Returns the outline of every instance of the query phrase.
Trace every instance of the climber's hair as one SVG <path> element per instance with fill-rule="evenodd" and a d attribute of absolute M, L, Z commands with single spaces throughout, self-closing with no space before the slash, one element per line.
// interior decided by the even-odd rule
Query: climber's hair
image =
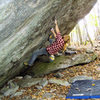
<path fill-rule="evenodd" d="M 64 35 L 63 38 L 65 43 L 70 41 L 70 36 L 68 35 Z"/>
<path fill-rule="evenodd" d="M 64 53 L 67 47 L 70 43 L 70 36 L 68 35 L 64 35 L 63 37 L 64 43 L 63 51 Z"/>

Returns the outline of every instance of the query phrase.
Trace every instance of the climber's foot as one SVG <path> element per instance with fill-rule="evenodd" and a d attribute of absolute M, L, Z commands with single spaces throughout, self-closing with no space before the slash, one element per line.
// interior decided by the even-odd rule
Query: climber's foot
<path fill-rule="evenodd" d="M 26 66 L 28 66 L 30 65 L 26 62 L 22 63 Z"/>

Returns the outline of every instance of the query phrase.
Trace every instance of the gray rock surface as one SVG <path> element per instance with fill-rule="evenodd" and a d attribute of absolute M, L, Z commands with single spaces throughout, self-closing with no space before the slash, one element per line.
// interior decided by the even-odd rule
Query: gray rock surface
<path fill-rule="evenodd" d="M 44 87 L 48 84 L 48 80 L 45 78 L 43 78 L 41 82 L 38 84 L 43 87 Z"/>
<path fill-rule="evenodd" d="M 17 92 L 10 96 L 11 98 L 17 96 L 19 96 L 23 94 L 23 92 Z"/>
<path fill-rule="evenodd" d="M 77 49 L 77 47 L 75 46 L 68 46 L 67 49 L 69 50 L 76 51 Z"/>
<path fill-rule="evenodd" d="M 34 95 L 38 96 L 41 91 L 41 89 L 39 90 L 34 93 Z"/>
<path fill-rule="evenodd" d="M 23 79 L 23 76 L 18 76 L 16 77 L 14 78 L 16 79 Z"/>
<path fill-rule="evenodd" d="M 66 98 L 66 95 L 62 95 L 61 94 L 57 95 L 59 98 Z"/>
<path fill-rule="evenodd" d="M 37 62 L 34 67 L 33 67 L 29 70 L 28 70 L 27 74 L 33 74 L 34 72 L 34 77 L 36 77 L 51 73 L 52 72 L 66 68 L 76 65 L 82 64 L 86 64 L 91 62 L 95 60 L 98 56 L 96 53 L 90 53 L 92 54 L 85 53 L 81 53 L 83 54 L 78 54 L 67 56 L 69 55 L 64 56 L 66 55 L 59 56 L 61 57 L 56 57 L 55 61 L 54 61 L 50 63 L 38 62 L 40 63 Z"/>
<path fill-rule="evenodd" d="M 54 20 L 52 20 L 56 17 L 58 21 L 59 26 L 61 30 L 62 34 L 69 34 L 69 33 L 74 27 L 78 21 L 80 19 L 84 17 L 91 9 L 96 2 L 96 0 L 50 0 L 0 0 L 0 87 L 6 82 L 10 79 L 16 75 L 17 75 L 27 69 L 23 64 L 24 61 L 28 61 L 33 51 L 34 51 L 38 48 L 42 47 L 47 40 L 48 35 L 50 32 L 50 28 L 54 26 Z"/>
<path fill-rule="evenodd" d="M 3 87 L 0 91 L 4 96 L 6 96 L 13 95 L 19 88 L 19 86 L 15 84 L 14 83 L 12 87 L 6 86 Z"/>
<path fill-rule="evenodd" d="M 7 86 L 8 84 L 9 88 L 12 88 L 18 85 L 14 82 L 12 81 L 14 80 L 10 80 L 9 82 L 8 80 Z"/>
<path fill-rule="evenodd" d="M 25 79 L 31 79 L 33 77 L 29 75 L 25 75 L 24 78 Z"/>
<path fill-rule="evenodd" d="M 59 78 L 61 78 L 65 76 L 59 72 L 58 71 L 55 75 L 54 73 L 54 77 Z"/>
<path fill-rule="evenodd" d="M 20 100 L 37 100 L 35 99 L 31 99 L 33 98 L 29 96 L 25 96 Z"/>
<path fill-rule="evenodd" d="M 90 54 L 94 52 L 94 50 L 92 49 L 88 49 L 87 48 L 86 53 L 90 53 Z"/>
<path fill-rule="evenodd" d="M 36 88 L 40 90 L 41 89 L 44 87 L 40 86 L 35 86 Z"/>
<path fill-rule="evenodd" d="M 77 77 L 73 77 L 68 81 L 71 83 L 73 83 L 78 80 L 89 80 L 94 79 L 92 77 L 84 76 L 75 76 Z"/>
<path fill-rule="evenodd" d="M 70 85 L 69 82 L 68 82 L 64 80 L 59 79 L 55 79 L 51 78 L 50 80 L 49 78 L 49 83 L 52 83 L 65 86 L 69 86 Z"/>
<path fill-rule="evenodd" d="M 42 78 L 33 78 L 29 79 L 23 79 L 17 82 L 17 84 L 21 87 L 32 87 L 30 86 L 35 85 L 39 83 L 40 81 L 41 83 Z"/>
<path fill-rule="evenodd" d="M 45 95 L 44 93 L 42 97 L 45 98 L 49 99 L 53 98 L 53 95 L 50 93 L 45 93 Z"/>

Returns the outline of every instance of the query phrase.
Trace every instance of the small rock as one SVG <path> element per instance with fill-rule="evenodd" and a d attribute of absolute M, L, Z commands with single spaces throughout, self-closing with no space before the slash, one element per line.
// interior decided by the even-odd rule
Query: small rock
<path fill-rule="evenodd" d="M 9 86 L 4 86 L 0 91 L 0 93 L 4 94 L 4 92 L 6 92 L 9 88 Z"/>
<path fill-rule="evenodd" d="M 11 80 L 6 84 L 10 87 L 8 88 L 12 88 L 16 86 L 17 85 L 14 81 L 13 83 L 13 80 Z"/>
<path fill-rule="evenodd" d="M 75 76 L 77 77 L 73 77 L 70 79 L 69 80 L 70 83 L 73 83 L 78 80 L 91 80 L 92 78 L 93 77 L 83 76 Z"/>
<path fill-rule="evenodd" d="M 43 78 L 41 82 L 38 84 L 41 85 L 43 87 L 44 87 L 48 84 L 48 80 L 45 78 Z"/>
<path fill-rule="evenodd" d="M 17 92 L 11 96 L 11 98 L 17 96 L 19 96 L 23 94 L 23 92 Z"/>
<path fill-rule="evenodd" d="M 29 75 L 25 75 L 24 78 L 25 79 L 31 79 L 33 77 Z"/>
<path fill-rule="evenodd" d="M 60 78 L 64 77 L 64 75 L 58 72 L 59 73 L 54 74 L 54 77 L 59 78 Z"/>
<path fill-rule="evenodd" d="M 41 83 L 42 78 L 33 78 L 29 79 L 24 79 L 17 82 L 17 84 L 21 87 L 30 87 L 39 83 L 40 81 Z"/>
<path fill-rule="evenodd" d="M 29 96 L 25 96 L 20 100 L 33 100 L 35 99 L 31 99 L 33 98 Z"/>
<path fill-rule="evenodd" d="M 86 53 L 90 54 L 95 52 L 94 51 L 93 49 L 89 49 L 85 51 L 87 52 Z"/>
<path fill-rule="evenodd" d="M 76 51 L 78 49 L 74 46 L 70 46 L 66 48 L 69 50 Z"/>
<path fill-rule="evenodd" d="M 34 95 L 38 96 L 41 91 L 41 89 L 37 91 L 36 91 Z"/>
<path fill-rule="evenodd" d="M 23 79 L 23 76 L 17 76 L 16 79 Z"/>
<path fill-rule="evenodd" d="M 50 93 L 45 93 L 45 95 L 44 93 L 42 97 L 45 98 L 53 98 L 53 95 Z"/>
<path fill-rule="evenodd" d="M 66 98 L 66 95 L 56 95 L 60 98 Z"/>
<path fill-rule="evenodd" d="M 57 90 L 55 89 L 51 89 L 50 91 L 51 93 Z"/>
<path fill-rule="evenodd" d="M 4 93 L 4 96 L 8 96 L 13 94 L 18 90 L 19 86 L 15 86 L 17 87 L 10 89 Z"/>
<path fill-rule="evenodd" d="M 12 87 L 6 86 L 3 88 L 2 88 L 0 92 L 4 94 L 4 96 L 8 96 L 13 94 L 18 90 L 19 86 L 15 84 L 16 85 L 10 86 Z"/>
<path fill-rule="evenodd" d="M 24 92 L 27 90 L 22 89 L 19 91 Z"/>
<path fill-rule="evenodd" d="M 44 87 L 40 86 L 35 86 L 36 88 L 40 90 L 41 89 Z"/>
<path fill-rule="evenodd" d="M 65 80 L 55 79 L 51 78 L 50 80 L 49 78 L 49 83 L 55 83 L 59 85 L 67 86 L 71 85 L 66 81 Z"/>

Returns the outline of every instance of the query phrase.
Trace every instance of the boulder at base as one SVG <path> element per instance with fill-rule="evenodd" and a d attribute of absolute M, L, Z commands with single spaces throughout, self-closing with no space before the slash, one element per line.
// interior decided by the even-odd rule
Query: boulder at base
<path fill-rule="evenodd" d="M 63 55 L 59 57 L 56 57 L 55 61 L 50 63 L 46 62 L 48 61 L 45 62 L 36 62 L 32 68 L 31 67 L 27 73 L 33 75 L 35 77 L 41 76 L 47 74 L 48 74 L 54 71 L 61 69 L 67 68 L 72 66 L 81 64 L 85 64 L 89 63 L 93 61 L 97 58 L 97 54 L 93 53 L 90 54 L 86 53 L 82 53 L 84 54 L 80 54 L 70 55 L 72 56 L 66 55 L 67 56 Z M 44 61 L 44 57 L 43 60 Z"/>

